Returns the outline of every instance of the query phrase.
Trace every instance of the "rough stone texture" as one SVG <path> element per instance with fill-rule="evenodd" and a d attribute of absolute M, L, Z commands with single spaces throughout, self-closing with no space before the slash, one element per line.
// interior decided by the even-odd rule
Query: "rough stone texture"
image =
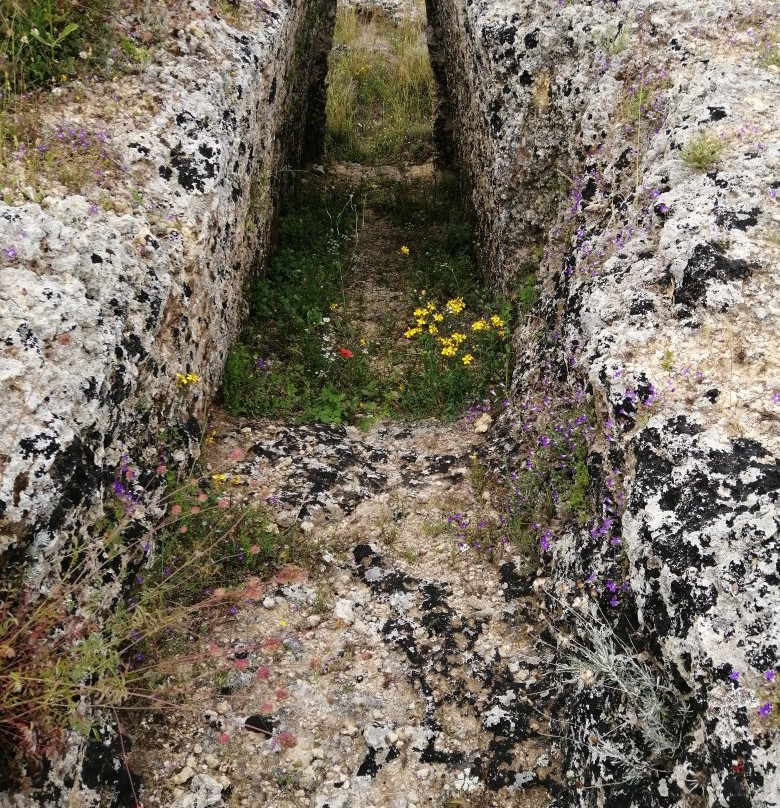
<path fill-rule="evenodd" d="M 220 618 L 209 638 L 230 667 L 225 678 L 201 677 L 187 699 L 197 709 L 171 713 L 162 725 L 156 720 L 137 739 L 130 761 L 143 781 L 139 793 L 145 806 L 189 808 L 204 788 L 195 772 L 208 772 L 223 784 L 226 804 L 362 808 L 497 804 L 540 808 L 548 803 L 560 766 L 559 749 L 550 744 L 547 710 L 553 680 L 543 675 L 553 652 L 541 641 L 532 576 L 511 547 L 497 548 L 496 560 L 459 538 L 453 515 L 474 525 L 498 512 L 488 493 L 476 497 L 471 482 L 472 454 L 484 440 L 469 420 L 446 426 L 434 420 L 407 425 L 377 425 L 367 431 L 319 424 L 293 426 L 256 419 L 233 420 L 218 413 L 211 423 L 216 438 L 203 455 L 208 468 L 230 478 L 230 496 L 257 503 L 270 502 L 280 531 L 299 522 L 315 558 L 284 566 L 272 579 L 248 583 L 236 614 Z"/>
<path fill-rule="evenodd" d="M 361 12 L 372 14 L 381 13 L 400 24 L 418 19 L 423 7 L 419 0 L 410 3 L 409 0 L 344 0 L 340 5 L 354 8 Z"/>
<path fill-rule="evenodd" d="M 195 450 L 206 407 L 220 379 L 227 350 L 241 317 L 243 282 L 251 266 L 262 267 L 270 237 L 274 202 L 286 168 L 320 153 L 324 107 L 324 80 L 336 0 L 272 2 L 255 12 L 252 30 L 239 31 L 211 13 L 208 2 L 193 0 L 194 21 L 182 28 L 145 72 L 111 83 L 117 109 L 110 125 L 111 145 L 128 170 L 111 194 L 112 210 L 91 207 L 98 193 L 72 196 L 51 187 L 41 204 L 0 205 L 0 331 L 2 335 L 0 417 L 0 550 L 52 555 L 72 531 L 87 529 L 124 454 L 150 469 L 176 453 L 179 460 Z M 95 121 L 105 112 L 104 98 L 96 97 L 61 114 L 72 122 Z M 199 375 L 198 384 L 177 387 L 177 373 Z M 314 124 L 307 128 L 307 108 Z"/>
<path fill-rule="evenodd" d="M 151 473 L 136 482 L 147 486 L 159 462 L 175 465 L 196 453 L 207 406 L 221 379 L 225 356 L 241 318 L 243 284 L 249 270 L 262 271 L 272 237 L 274 206 L 289 168 L 321 154 L 325 70 L 335 16 L 335 0 L 271 2 L 252 8 L 252 30 L 238 30 L 211 13 L 208 1 L 192 0 L 192 20 L 168 41 L 141 75 L 123 77 L 109 85 L 115 107 L 109 133 L 115 158 L 127 166 L 123 178 L 111 191 L 109 210 L 97 206 L 98 189 L 72 196 L 51 183 L 41 204 L 0 205 L 0 424 L 0 558 L 28 558 L 35 579 L 43 584 L 57 568 L 58 552 L 76 532 L 88 535 L 124 456 Z M 0 794 L 4 805 L 135 805 L 116 732 L 105 726 L 101 742 L 72 736 L 62 758 L 48 762 L 35 796 Z M 97 87 L 78 105 L 57 110 L 71 125 L 94 126 L 107 114 L 106 87 Z M 191 805 L 212 805 L 219 794 L 203 779 Z M 198 374 L 199 383 L 177 386 L 177 374 Z"/>
<path fill-rule="evenodd" d="M 520 401 L 549 383 L 586 385 L 600 430 L 591 455 L 591 477 L 611 527 L 556 535 L 549 556 L 556 600 L 579 605 L 618 629 L 638 622 L 640 641 L 691 713 L 678 727 L 685 734 L 680 750 L 662 762 L 643 739 L 625 737 L 619 752 L 646 762 L 636 781 L 625 784 L 627 769 L 604 744 L 616 726 L 637 726 L 630 702 L 616 705 L 603 686 L 582 678 L 567 688 L 567 760 L 572 785 L 556 804 L 780 806 L 780 747 L 776 723 L 759 715 L 758 706 L 770 698 L 762 672 L 777 668 L 780 648 L 779 437 L 780 361 L 777 347 L 780 154 L 777 68 L 762 59 L 778 23 L 776 7 L 764 3 L 608 2 L 428 0 L 436 72 L 448 96 L 440 131 L 452 130 L 476 215 L 483 263 L 510 294 L 529 271 L 538 276 L 540 299 L 517 335 L 519 362 L 513 382 Z M 721 153 L 716 163 L 697 170 L 682 158 L 703 132 L 718 140 Z M 605 596 L 605 581 L 626 583 L 617 608 Z"/>

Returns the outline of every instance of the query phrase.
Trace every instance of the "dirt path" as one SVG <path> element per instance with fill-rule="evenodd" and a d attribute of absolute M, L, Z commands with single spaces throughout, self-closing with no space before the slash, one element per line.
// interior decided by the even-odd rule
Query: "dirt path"
<path fill-rule="evenodd" d="M 281 530 L 297 518 L 312 542 L 321 547 L 315 570 L 291 564 L 271 581 L 260 584 L 255 599 L 217 629 L 212 641 L 235 652 L 236 668 L 228 679 L 193 693 L 192 702 L 203 706 L 203 715 L 170 722 L 164 729 L 164 754 L 147 761 L 145 806 L 243 805 L 378 808 L 420 805 L 545 805 L 547 790 L 539 786 L 554 763 L 540 730 L 546 687 L 536 672 L 543 662 L 533 641 L 532 605 L 509 557 L 502 566 L 484 560 L 474 548 L 459 549 L 452 519 L 476 519 L 490 504 L 476 501 L 470 479 L 471 455 L 480 439 L 466 423 L 444 426 L 436 422 L 376 427 L 366 435 L 353 428 L 238 421 L 217 417 L 213 462 L 221 468 L 236 448 L 246 454 L 227 471 L 246 480 L 247 489 L 277 502 Z"/>

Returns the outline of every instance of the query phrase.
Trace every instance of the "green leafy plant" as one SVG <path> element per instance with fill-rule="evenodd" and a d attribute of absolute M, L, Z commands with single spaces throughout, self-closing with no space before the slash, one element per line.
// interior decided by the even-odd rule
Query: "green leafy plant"
<path fill-rule="evenodd" d="M 92 53 L 95 34 L 101 32 L 111 12 L 111 6 L 101 0 L 84 0 L 75 4 L 61 0 L 0 0 L 0 69 L 6 93 L 20 93 L 51 82 L 59 82 L 62 77 L 73 73 L 80 59 L 89 58 Z"/>

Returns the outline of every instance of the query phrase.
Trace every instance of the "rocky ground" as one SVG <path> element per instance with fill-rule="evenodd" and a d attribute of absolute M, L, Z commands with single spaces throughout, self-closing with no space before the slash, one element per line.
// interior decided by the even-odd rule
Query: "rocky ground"
<path fill-rule="evenodd" d="M 482 452 L 491 416 L 471 413 L 458 422 L 377 423 L 369 429 L 236 418 L 214 413 L 204 470 L 227 475 L 233 497 L 270 504 L 279 530 L 301 530 L 306 537 L 307 559 L 293 559 L 271 581 L 250 580 L 246 600 L 213 631 L 210 642 L 230 660 L 230 674 L 197 685 L 187 700 L 192 710 L 145 722 L 130 763 L 143 780 L 143 805 L 199 808 L 213 805 L 336 808 L 405 808 L 417 805 L 442 806 L 547 805 L 549 786 L 559 779 L 559 759 L 548 735 L 550 649 L 543 638 L 545 624 L 533 591 L 534 572 L 506 546 L 487 547 L 465 537 L 466 525 L 500 521 L 499 504 L 481 480 Z M 399 248 L 404 231 L 369 205 L 362 212 L 353 276 L 345 297 L 353 324 L 372 341 L 388 340 L 388 354 L 403 357 L 399 323 L 408 284 Z M 363 168 L 332 166 L 325 181 L 359 184 L 392 180 L 433 181 L 432 166 Z"/>
<path fill-rule="evenodd" d="M 144 805 L 205 806 L 209 805 L 324 806 L 547 805 L 547 786 L 557 775 L 557 756 L 546 737 L 545 696 L 550 688 L 543 674 L 548 656 L 530 586 L 518 572 L 509 552 L 490 562 L 476 548 L 460 549 L 452 516 L 473 520 L 488 514 L 493 504 L 473 492 L 471 457 L 482 437 L 469 422 L 379 426 L 364 434 L 354 428 L 236 421 L 220 416 L 215 421 L 217 454 L 209 460 L 221 469 L 229 455 L 244 454 L 227 471 L 247 479 L 247 492 L 276 502 L 280 530 L 297 521 L 319 550 L 316 567 L 287 566 L 271 581 L 259 583 L 253 600 L 217 628 L 212 640 L 236 658 L 231 676 L 193 693 L 191 701 L 203 711 L 147 727 L 152 744 L 142 743 L 132 763 L 145 780 Z"/>

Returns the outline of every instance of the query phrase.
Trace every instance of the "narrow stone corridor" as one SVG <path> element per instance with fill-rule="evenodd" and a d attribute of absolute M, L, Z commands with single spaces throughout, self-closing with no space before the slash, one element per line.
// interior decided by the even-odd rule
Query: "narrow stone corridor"
<path fill-rule="evenodd" d="M 162 745 L 138 743 L 132 764 L 146 782 L 145 807 L 203 808 L 208 805 L 333 808 L 413 808 L 417 806 L 541 806 L 549 803 L 548 785 L 556 779 L 559 762 L 547 736 L 550 650 L 538 639 L 539 617 L 532 587 L 534 571 L 494 530 L 506 516 L 495 492 L 482 484 L 482 447 L 493 407 L 469 410 L 451 424 L 434 420 L 395 422 L 381 418 L 366 428 L 231 417 L 224 411 L 213 412 L 204 470 L 232 482 L 231 498 L 271 504 L 278 531 L 301 530 L 307 557 L 290 559 L 271 580 L 250 579 L 235 614 L 219 624 L 209 639 L 235 666 L 220 682 L 200 682 L 187 701 L 202 708 L 184 720 L 175 716 L 147 728 L 149 737 L 165 739 Z M 430 194 L 448 181 L 429 163 L 375 166 L 335 162 L 320 176 L 303 174 L 302 188 L 337 187 L 353 202 L 345 216 L 356 217 L 351 271 L 338 308 L 365 345 L 385 345 L 371 356 L 377 377 L 402 377 L 411 342 L 402 336 L 411 292 L 406 255 L 416 248 L 415 230 L 400 224 L 379 201 L 394 187 Z"/>

